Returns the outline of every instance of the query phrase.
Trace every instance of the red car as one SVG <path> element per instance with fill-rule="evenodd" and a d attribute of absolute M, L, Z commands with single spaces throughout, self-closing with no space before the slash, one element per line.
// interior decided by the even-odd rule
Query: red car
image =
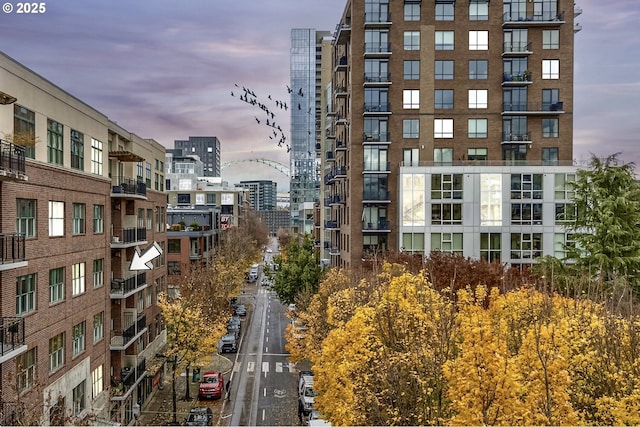
<path fill-rule="evenodd" d="M 222 373 L 218 372 L 205 372 L 202 377 L 199 384 L 198 399 L 214 398 L 221 398 L 224 387 L 224 379 Z"/>

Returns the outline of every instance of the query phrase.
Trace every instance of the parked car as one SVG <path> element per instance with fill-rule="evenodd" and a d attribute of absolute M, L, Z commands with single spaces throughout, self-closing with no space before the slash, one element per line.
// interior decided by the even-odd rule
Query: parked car
<path fill-rule="evenodd" d="M 239 316 L 237 315 L 235 315 L 230 318 L 229 319 L 227 323 L 228 325 L 233 324 L 237 325 L 241 325 L 241 320 Z"/>
<path fill-rule="evenodd" d="M 237 340 L 240 336 L 241 332 L 241 328 L 240 324 L 228 324 L 227 327 L 227 333 L 229 334 L 233 334 L 236 338 Z"/>
<path fill-rule="evenodd" d="M 224 379 L 222 373 L 214 371 L 208 371 L 210 372 L 205 372 L 201 379 L 199 384 L 198 399 L 215 398 L 221 398 L 224 387 Z"/>
<path fill-rule="evenodd" d="M 246 316 L 247 312 L 246 307 L 244 304 L 239 304 L 235 309 L 235 314 L 239 316 Z"/>
<path fill-rule="evenodd" d="M 191 409 L 188 416 L 185 420 L 185 425 L 190 426 L 213 426 L 213 415 L 211 407 L 196 407 Z"/>
<path fill-rule="evenodd" d="M 237 339 L 235 333 L 229 333 L 220 338 L 217 344 L 218 353 L 233 352 L 237 352 Z"/>

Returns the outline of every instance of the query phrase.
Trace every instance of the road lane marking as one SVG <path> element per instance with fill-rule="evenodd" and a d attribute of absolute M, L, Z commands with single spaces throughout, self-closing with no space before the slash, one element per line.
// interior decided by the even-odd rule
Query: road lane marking
<path fill-rule="evenodd" d="M 254 372 L 255 370 L 255 362 L 248 362 L 247 368 L 247 372 Z"/>
<path fill-rule="evenodd" d="M 281 362 L 276 362 L 276 366 L 275 370 L 278 374 L 279 373 L 283 372 L 283 363 Z"/>
<path fill-rule="evenodd" d="M 269 373 L 269 362 L 263 362 L 262 365 L 262 371 L 266 374 L 268 371 Z"/>

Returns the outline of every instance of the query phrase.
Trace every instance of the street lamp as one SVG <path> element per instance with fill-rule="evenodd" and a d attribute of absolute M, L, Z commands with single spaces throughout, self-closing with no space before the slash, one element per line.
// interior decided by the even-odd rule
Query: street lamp
<path fill-rule="evenodd" d="M 0 92 L 0 104 L 3 105 L 7 105 L 12 104 L 17 101 L 17 98 L 1 91 Z"/>

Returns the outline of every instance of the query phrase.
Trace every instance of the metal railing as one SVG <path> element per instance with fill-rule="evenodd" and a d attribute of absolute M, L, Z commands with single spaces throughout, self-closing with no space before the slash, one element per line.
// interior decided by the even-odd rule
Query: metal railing
<path fill-rule="evenodd" d="M 126 278 L 115 278 L 111 280 L 111 294 L 117 294 L 124 295 L 134 291 L 139 287 L 143 286 L 146 282 L 146 272 L 141 272 L 136 275 Z"/>
<path fill-rule="evenodd" d="M 138 195 L 142 196 L 146 196 L 147 186 L 145 182 L 126 177 L 121 176 L 117 176 L 112 179 L 113 183 L 112 188 L 112 194 Z"/>
<path fill-rule="evenodd" d="M 2 140 L 0 140 L 0 169 L 10 172 L 24 174 L 26 173 L 25 152 L 25 148 L 10 142 Z"/>
<path fill-rule="evenodd" d="M 25 344 L 25 335 L 24 318 L 20 317 L 2 317 L 0 325 L 0 356 L 7 354 L 19 347 Z"/>
<path fill-rule="evenodd" d="M 22 261 L 26 260 L 25 245 L 25 235 L 20 233 L 16 233 L 12 234 L 0 234 L 0 265 Z"/>
<path fill-rule="evenodd" d="M 146 231 L 147 231 L 145 227 L 115 227 L 113 231 L 112 238 L 112 243 L 119 244 L 133 243 L 142 241 L 146 241 Z"/>

